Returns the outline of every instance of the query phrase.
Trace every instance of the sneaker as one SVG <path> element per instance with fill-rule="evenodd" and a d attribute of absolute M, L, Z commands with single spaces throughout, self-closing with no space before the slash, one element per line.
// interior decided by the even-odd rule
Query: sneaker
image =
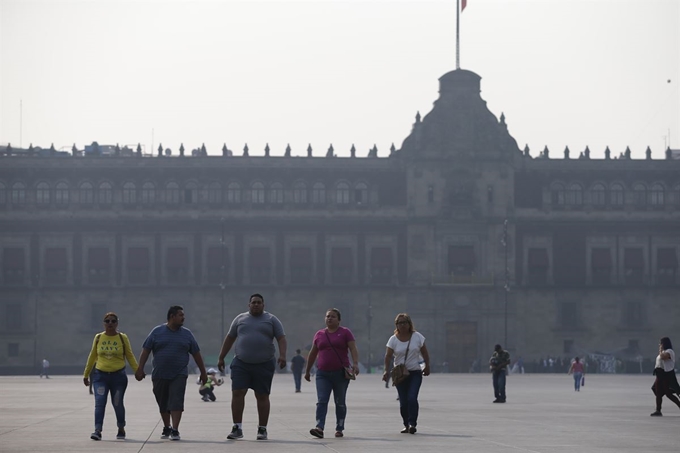
<path fill-rule="evenodd" d="M 310 430 L 310 432 L 311 435 L 317 438 L 323 438 L 324 436 L 323 430 L 317 427 L 314 428 Z"/>
<path fill-rule="evenodd" d="M 409 426 L 408 431 L 411 434 L 415 434 L 417 431 L 416 427 L 414 426 Z"/>
<path fill-rule="evenodd" d="M 650 414 L 650 416 L 662 416 L 662 413 L 658 410 Z"/>
<path fill-rule="evenodd" d="M 233 425 L 232 430 L 232 431 L 228 434 L 227 439 L 235 440 L 233 439 L 239 439 L 243 437 L 243 434 L 242 429 L 238 428 L 238 425 Z"/>
<path fill-rule="evenodd" d="M 125 439 L 126 437 L 126 433 L 124 429 L 123 428 L 119 428 L 116 437 L 116 439 Z"/>
<path fill-rule="evenodd" d="M 164 427 L 162 432 L 161 439 L 168 439 L 170 436 L 172 432 L 172 428 L 170 427 Z"/>
<path fill-rule="evenodd" d="M 101 431 L 97 430 L 95 430 L 91 435 L 90 437 L 92 440 L 99 441 L 102 439 Z"/>
<path fill-rule="evenodd" d="M 257 440 L 267 440 L 267 429 L 264 427 L 259 427 L 257 433 Z"/>
<path fill-rule="evenodd" d="M 178 441 L 181 439 L 179 431 L 175 429 L 172 429 L 171 432 L 170 436 L 170 440 L 177 441 Z"/>

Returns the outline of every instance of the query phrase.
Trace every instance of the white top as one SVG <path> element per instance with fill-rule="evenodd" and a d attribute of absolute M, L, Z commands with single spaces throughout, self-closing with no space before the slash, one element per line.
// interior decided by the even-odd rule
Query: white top
<path fill-rule="evenodd" d="M 662 360 L 660 354 L 657 356 L 656 361 L 655 368 L 663 368 L 665 372 L 673 371 L 675 367 L 675 354 L 672 349 L 668 349 L 663 351 L 661 351 L 670 354 L 670 359 Z"/>
<path fill-rule="evenodd" d="M 410 346 L 408 341 L 402 342 L 394 335 L 389 338 L 386 346 L 394 351 L 394 366 L 403 364 L 407 347 L 408 347 L 408 355 L 406 358 L 406 368 L 410 371 L 417 371 L 422 369 L 420 364 L 423 360 L 420 350 L 425 342 L 425 337 L 418 332 L 413 332 L 411 337 Z"/>

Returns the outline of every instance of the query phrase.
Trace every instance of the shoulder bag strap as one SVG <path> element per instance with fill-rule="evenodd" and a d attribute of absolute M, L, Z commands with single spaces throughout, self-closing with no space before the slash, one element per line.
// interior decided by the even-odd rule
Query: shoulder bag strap
<path fill-rule="evenodd" d="M 406 351 L 404 359 L 404 365 L 406 365 L 407 356 L 408 354 L 413 333 L 412 333 L 411 337 L 408 342 Z"/>
<path fill-rule="evenodd" d="M 342 367 L 344 367 L 342 360 L 339 354 L 332 344 L 330 337 L 327 330 L 324 331 L 328 340 L 330 346 L 335 353 L 339 360 Z"/>

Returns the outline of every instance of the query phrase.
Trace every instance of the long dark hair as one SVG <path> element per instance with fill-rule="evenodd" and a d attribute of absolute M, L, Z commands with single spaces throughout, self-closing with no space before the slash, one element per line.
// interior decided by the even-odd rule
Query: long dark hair
<path fill-rule="evenodd" d="M 669 337 L 662 337 L 660 340 L 660 344 L 661 344 L 664 350 L 671 349 L 673 349 L 671 341 Z"/>

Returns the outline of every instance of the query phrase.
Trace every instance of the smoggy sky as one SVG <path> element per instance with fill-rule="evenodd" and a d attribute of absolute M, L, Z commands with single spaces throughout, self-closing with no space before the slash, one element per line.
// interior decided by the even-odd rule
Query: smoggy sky
<path fill-rule="evenodd" d="M 353 143 L 360 158 L 376 143 L 380 156 L 387 156 L 392 142 L 398 148 L 409 133 L 417 111 L 425 116 L 438 96 L 438 78 L 455 67 L 456 0 L 404 1 L 312 0 L 308 1 L 28 0 L 0 0 L 0 143 L 27 146 L 81 147 L 96 140 L 101 144 L 142 144 L 146 153 L 162 144 L 176 152 L 182 142 L 188 150 L 205 144 L 210 154 L 219 154 L 223 142 L 239 156 L 246 142 L 252 155 L 261 155 L 267 142 L 273 155 L 282 155 L 288 142 L 294 155 L 304 155 L 310 142 L 316 155 L 324 155 L 332 142 L 338 156 L 347 156 Z M 469 0 L 461 18 L 461 67 L 481 75 L 482 97 L 497 118 L 504 112 L 509 131 L 521 148 L 528 144 L 534 157 L 547 145 L 553 157 L 560 157 L 568 145 L 573 158 L 588 145 L 594 158 L 601 158 L 607 145 L 615 157 L 630 146 L 634 158 L 644 158 L 644 149 L 650 145 L 654 158 L 662 158 L 665 145 L 680 149 L 680 0 Z"/>

